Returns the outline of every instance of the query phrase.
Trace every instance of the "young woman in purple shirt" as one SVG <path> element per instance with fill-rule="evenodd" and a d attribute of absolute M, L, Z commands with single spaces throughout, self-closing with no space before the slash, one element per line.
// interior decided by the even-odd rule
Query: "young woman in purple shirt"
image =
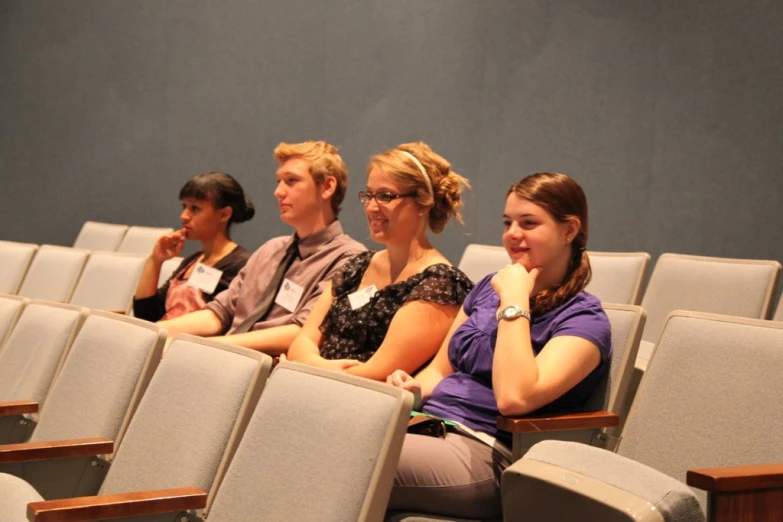
<path fill-rule="evenodd" d="M 505 202 L 503 243 L 513 263 L 480 281 L 466 299 L 434 361 L 413 377 L 399 369 L 388 377 L 387 383 L 419 393 L 423 412 L 457 423 L 444 438 L 407 434 L 389 506 L 390 511 L 412 511 L 479 519 L 502 517 L 499 490 L 500 473 L 509 463 L 510 435 L 497 431 L 495 417 L 580 410 L 608 367 L 611 354 L 610 324 L 597 298 L 583 291 L 592 274 L 585 249 L 588 237 L 587 203 L 581 187 L 565 174 L 543 173 L 526 177 L 511 187 Z"/>

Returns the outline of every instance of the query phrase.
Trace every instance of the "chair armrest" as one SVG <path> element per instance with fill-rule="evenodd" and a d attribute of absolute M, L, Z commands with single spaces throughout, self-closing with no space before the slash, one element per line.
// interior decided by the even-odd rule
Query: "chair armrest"
<path fill-rule="evenodd" d="M 39 404 L 35 401 L 9 401 L 5 402 L 0 402 L 0 416 L 7 416 L 37 413 L 39 410 Z"/>
<path fill-rule="evenodd" d="M 30 522 L 71 522 L 122 518 L 151 515 L 162 513 L 202 509 L 206 506 L 207 493 L 196 487 L 187 487 L 158 490 L 55 500 L 28 503 L 27 517 Z"/>
<path fill-rule="evenodd" d="M 113 453 L 113 441 L 105 438 L 89 438 L 58 441 L 53 441 L 0 445 L 0 464 L 41 460 L 93 456 Z"/>
<path fill-rule="evenodd" d="M 783 464 L 762 465 L 696 469 L 687 471 L 686 479 L 687 485 L 707 491 L 708 499 L 708 521 L 713 522 L 735 522 L 739 520 L 780 520 L 780 515 L 783 511 Z"/>
<path fill-rule="evenodd" d="M 597 412 L 584 412 L 569 414 L 535 417 L 525 417 L 513 418 L 501 416 L 497 417 L 497 427 L 502 430 L 513 433 L 536 433 L 553 431 L 578 430 L 619 426 L 619 418 L 617 414 L 604 411 Z"/>
<path fill-rule="evenodd" d="M 783 488 L 783 464 L 769 464 L 763 465 L 694 469 L 687 472 L 686 479 L 688 485 L 710 492 L 729 492 Z"/>

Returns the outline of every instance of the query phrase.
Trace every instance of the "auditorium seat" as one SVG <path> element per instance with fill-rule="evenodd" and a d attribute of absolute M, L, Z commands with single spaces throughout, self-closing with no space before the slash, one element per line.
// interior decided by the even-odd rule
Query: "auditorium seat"
<path fill-rule="evenodd" d="M 670 312 L 674 310 L 687 310 L 763 319 L 768 319 L 774 293 L 782 265 L 778 261 L 718 258 L 667 253 L 660 256 L 655 266 L 642 302 L 642 307 L 647 311 L 648 319 L 642 337 L 637 366 L 642 372 L 646 367 L 655 343 Z"/>
<path fill-rule="evenodd" d="M 642 293 L 642 287 L 650 262 L 650 255 L 645 252 L 604 252 L 588 251 L 592 272 L 592 278 L 585 290 L 604 302 L 637 305 L 641 301 Z"/>
<path fill-rule="evenodd" d="M 35 426 L 35 421 L 31 416 L 37 412 L 67 354 L 76 335 L 87 315 L 87 309 L 59 303 L 33 300 L 23 310 L 0 354 L 0 445 L 26 441 Z M 27 413 L 18 410 L 23 407 Z"/>
<path fill-rule="evenodd" d="M 142 254 L 146 255 L 150 253 L 155 243 L 160 236 L 172 232 L 173 228 L 166 228 L 131 226 L 127 231 L 122 241 L 117 249 L 118 252 Z"/>
<path fill-rule="evenodd" d="M 235 451 L 269 376 L 272 359 L 263 353 L 191 336 L 183 335 L 175 338 L 154 376 L 120 444 L 97 498 L 101 496 L 186 486 L 196 487 L 207 492 L 212 488 L 223 461 Z M 30 496 L 25 481 L 6 478 L 0 485 L 0 496 L 18 494 L 13 505 L 9 502 L 0 518 L 10 521 L 26 521 L 27 504 L 44 500 L 37 494 Z"/>
<path fill-rule="evenodd" d="M 126 313 L 130 311 L 134 294 L 146 260 L 146 255 L 109 252 L 92 252 L 86 263 L 69 302 L 93 309 L 114 311 Z"/>
<path fill-rule="evenodd" d="M 462 271 L 475 283 L 490 273 L 496 272 L 510 263 L 510 259 L 504 247 L 500 246 L 493 246 L 481 244 L 469 244 L 465 249 L 459 263 L 458 268 Z"/>
<path fill-rule="evenodd" d="M 86 221 L 83 225 L 73 245 L 74 248 L 78 248 L 90 250 L 111 251 L 116 251 L 121 243 L 129 227 L 127 225 L 106 223 L 91 221 Z"/>
<path fill-rule="evenodd" d="M 25 276 L 17 294 L 33 299 L 43 299 L 61 302 L 68 302 L 89 255 L 89 250 L 50 245 L 42 245 L 38 250 Z"/>
<path fill-rule="evenodd" d="M 758 467 L 767 463 L 783 463 L 783 418 L 779 413 L 783 387 L 777 386 L 783 370 L 783 323 L 686 311 L 675 311 L 669 316 L 634 403 L 616 453 L 566 442 L 548 441 L 534 446 L 528 454 L 504 471 L 502 482 L 505 521 L 536 520 L 540 522 L 570 520 L 616 522 L 633 520 L 703 522 L 709 504 L 713 520 L 778 520 L 781 512 L 764 513 L 763 508 L 781 505 L 765 501 L 780 497 L 783 466 Z M 714 489 L 709 500 L 704 492 L 686 487 L 686 482 L 693 487 Z M 730 515 L 724 519 L 716 518 L 721 513 Z"/>
<path fill-rule="evenodd" d="M 0 353 L 2 352 L 5 342 L 23 309 L 29 301 L 29 299 L 18 296 L 0 293 Z"/>
<path fill-rule="evenodd" d="M 0 446 L 0 473 L 9 473 L 25 479 L 45 498 L 56 498 L 95 494 L 106 473 L 107 461 L 94 455 L 113 453 L 113 445 L 97 438 L 120 441 L 130 419 L 159 362 L 165 338 L 165 330 L 152 323 L 107 312 L 91 311 L 75 339 L 62 367 L 44 400 L 37 425 L 27 443 Z M 68 458 L 41 460 L 41 453 L 50 457 L 66 454 Z M 70 440 L 91 438 L 75 447 Z"/>
<path fill-rule="evenodd" d="M 0 241 L 0 293 L 14 294 L 18 292 L 19 288 L 38 249 L 38 244 L 22 243 L 7 241 Z"/>
<path fill-rule="evenodd" d="M 277 366 L 269 380 L 236 452 L 216 490 L 210 491 L 206 514 L 198 514 L 212 522 L 262 520 L 266 522 L 302 520 L 317 520 L 322 522 L 377 521 L 383 517 L 413 400 L 411 393 L 378 382 L 290 362 Z M 179 512 L 202 508 L 206 495 L 198 488 L 151 492 L 127 511 L 127 515 L 149 513 L 161 503 L 169 503 L 161 511 Z M 90 509 L 96 519 L 117 507 L 96 506 L 93 501 L 92 507 L 73 512 L 80 516 Z M 44 513 L 50 503 L 32 503 L 30 513 Z M 79 500 L 75 499 L 66 505 L 79 505 Z M 20 494 L 27 494 L 22 485 Z"/>

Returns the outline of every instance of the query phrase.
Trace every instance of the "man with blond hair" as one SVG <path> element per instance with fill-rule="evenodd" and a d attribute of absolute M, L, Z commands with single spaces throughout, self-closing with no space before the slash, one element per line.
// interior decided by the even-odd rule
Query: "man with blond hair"
<path fill-rule="evenodd" d="M 322 141 L 310 141 L 296 144 L 281 143 L 273 150 L 277 163 L 275 196 L 282 221 L 294 228 L 294 234 L 271 239 L 258 249 L 230 285 L 202 310 L 173 319 L 159 322 L 172 336 L 182 332 L 206 337 L 222 336 L 226 342 L 259 350 L 274 356 L 285 353 L 312 309 L 326 284 L 338 268 L 355 254 L 365 250 L 364 246 L 345 234 L 337 218 L 347 187 L 347 169 L 335 146 Z"/>

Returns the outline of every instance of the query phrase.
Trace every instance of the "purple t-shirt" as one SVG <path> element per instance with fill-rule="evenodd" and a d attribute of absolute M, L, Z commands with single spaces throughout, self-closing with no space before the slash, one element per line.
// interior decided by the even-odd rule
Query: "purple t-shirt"
<path fill-rule="evenodd" d="M 511 434 L 497 430 L 496 419 L 499 414 L 492 386 L 492 365 L 498 327 L 496 316 L 499 300 L 490 283 L 493 273 L 478 283 L 463 302 L 463 309 L 468 318 L 454 333 L 449 345 L 448 355 L 454 373 L 446 377 L 436 386 L 424 407 L 424 411 L 443 418 L 460 422 L 471 428 L 487 433 L 510 446 Z M 558 399 L 530 414 L 578 411 L 582 408 L 609 366 L 612 349 L 610 323 L 597 297 L 583 291 L 543 315 L 532 315 L 531 338 L 536 356 L 551 338 L 563 335 L 582 337 L 594 343 L 600 350 L 601 362 L 586 378 Z"/>

